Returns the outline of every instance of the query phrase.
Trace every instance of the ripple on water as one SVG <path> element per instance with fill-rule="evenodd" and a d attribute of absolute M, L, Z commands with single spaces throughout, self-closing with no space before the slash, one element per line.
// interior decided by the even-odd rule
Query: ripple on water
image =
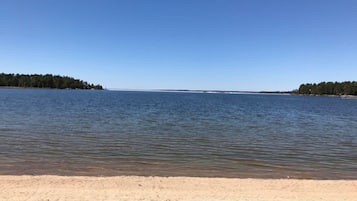
<path fill-rule="evenodd" d="M 0 89 L 0 142 L 0 174 L 48 174 L 71 175 L 133 175 L 195 176 L 252 177 L 277 178 L 334 178 L 357 179 L 357 100 L 316 97 L 235 94 L 237 95 L 215 94 L 133 92 L 101 91 Z"/>

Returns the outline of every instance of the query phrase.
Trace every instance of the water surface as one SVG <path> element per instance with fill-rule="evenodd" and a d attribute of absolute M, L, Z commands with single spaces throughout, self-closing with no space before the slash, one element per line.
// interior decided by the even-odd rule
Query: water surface
<path fill-rule="evenodd" d="M 0 89 L 0 174 L 38 174 L 111 176 L 116 175 L 202 176 L 272 178 L 284 178 L 357 179 L 357 100 L 328 97 L 316 97 L 281 95 L 223 94 L 143 92 L 95 91 L 66 90 L 19 89 Z"/>

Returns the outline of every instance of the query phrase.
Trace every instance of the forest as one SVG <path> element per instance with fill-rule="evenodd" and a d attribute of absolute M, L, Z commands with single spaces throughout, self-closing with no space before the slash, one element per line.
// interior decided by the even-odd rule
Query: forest
<path fill-rule="evenodd" d="M 321 82 L 317 84 L 315 83 L 309 83 L 300 85 L 299 89 L 294 91 L 294 93 L 298 94 L 311 95 L 357 95 L 357 82 L 355 81 L 347 81 L 343 82 Z"/>
<path fill-rule="evenodd" d="M 12 87 L 35 88 L 45 88 L 68 89 L 94 89 L 101 90 L 104 88 L 100 85 L 91 84 L 81 80 L 72 78 L 73 77 L 55 75 L 49 74 L 42 75 L 38 74 L 12 74 L 0 73 L 0 87 Z"/>

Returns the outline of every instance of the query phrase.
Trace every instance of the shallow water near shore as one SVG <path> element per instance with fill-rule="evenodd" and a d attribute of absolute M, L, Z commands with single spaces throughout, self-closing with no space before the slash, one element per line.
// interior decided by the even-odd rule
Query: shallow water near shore
<path fill-rule="evenodd" d="M 88 175 L 94 176 L 137 175 L 180 176 L 277 178 L 352 179 L 357 179 L 357 101 L 352 99 L 344 99 L 333 97 L 316 97 L 283 95 L 182 93 L 100 91 L 29 89 L 0 89 L 0 174 L 19 175 L 23 174 Z"/>

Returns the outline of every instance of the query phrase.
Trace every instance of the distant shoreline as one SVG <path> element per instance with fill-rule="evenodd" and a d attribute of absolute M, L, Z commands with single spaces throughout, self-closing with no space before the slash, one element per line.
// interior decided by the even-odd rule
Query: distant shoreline
<path fill-rule="evenodd" d="M 328 95 L 320 94 L 322 95 L 314 94 L 296 94 L 292 93 L 292 95 L 303 96 L 309 96 L 324 97 L 333 97 L 337 98 L 352 99 L 357 99 L 357 96 L 355 95 Z"/>
<path fill-rule="evenodd" d="M 86 90 L 84 91 L 91 90 L 107 90 L 105 89 L 89 89 L 73 88 L 55 88 L 39 87 L 23 87 L 7 86 L 0 86 L 0 89 L 37 89 L 35 90 L 39 89 L 39 90 L 43 89 L 54 90 Z"/>
<path fill-rule="evenodd" d="M 170 92 L 188 92 L 205 93 L 216 93 L 233 94 L 270 94 L 290 94 L 293 92 L 287 91 L 247 91 L 229 90 L 195 90 L 177 89 L 161 89 L 157 91 Z"/>
<path fill-rule="evenodd" d="M 235 91 L 215 90 L 185 90 L 177 89 L 179 90 L 171 89 L 122 89 L 111 88 L 107 89 L 101 89 L 99 90 L 117 91 L 139 92 L 167 92 L 196 93 L 218 94 L 274 94 L 289 95 L 293 94 L 290 92 L 270 91 Z M 25 87 L 5 86 L 0 86 L 0 89 L 49 89 L 70 90 L 97 90 L 99 89 L 89 89 L 73 88 L 75 89 L 70 88 L 66 88 L 62 89 L 58 88 L 35 87 Z"/>
<path fill-rule="evenodd" d="M 258 94 L 275 95 L 285 95 L 306 96 L 327 97 L 331 97 L 347 99 L 357 99 L 357 95 L 341 95 L 309 94 L 297 94 L 293 92 L 289 91 L 236 91 L 214 90 L 185 90 L 177 89 L 179 90 L 171 89 L 146 89 L 148 90 L 140 89 L 89 89 L 73 88 L 75 89 L 69 88 L 65 88 L 61 89 L 61 88 L 29 87 L 20 87 L 4 86 L 0 86 L 0 89 L 35 89 L 64 90 L 100 90 L 117 91 L 138 92 L 163 92 L 184 93 L 190 93 L 211 94 L 253 94 L 260 95 Z"/>

